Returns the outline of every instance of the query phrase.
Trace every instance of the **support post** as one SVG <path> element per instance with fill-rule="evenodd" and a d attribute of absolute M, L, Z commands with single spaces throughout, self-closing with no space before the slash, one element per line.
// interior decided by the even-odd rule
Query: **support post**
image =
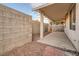
<path fill-rule="evenodd" d="M 43 19 L 44 21 L 43 15 L 44 14 L 40 13 L 40 39 L 43 39 L 43 34 L 44 36 L 43 31 Z"/>
<path fill-rule="evenodd" d="M 51 20 L 49 20 L 48 28 L 48 32 L 52 31 L 51 30 L 51 23 L 50 25 Z"/>

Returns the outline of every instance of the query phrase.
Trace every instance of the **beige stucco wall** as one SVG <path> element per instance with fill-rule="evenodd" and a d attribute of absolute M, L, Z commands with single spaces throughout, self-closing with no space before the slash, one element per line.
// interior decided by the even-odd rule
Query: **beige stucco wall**
<path fill-rule="evenodd" d="M 40 32 L 40 22 L 38 21 L 32 21 L 32 34 L 39 34 Z M 48 31 L 48 24 L 45 24 L 44 22 L 44 29 L 43 27 L 45 33 L 46 32 Z"/>
<path fill-rule="evenodd" d="M 49 25 L 45 23 L 44 24 L 44 32 L 48 32 L 48 27 Z"/>
<path fill-rule="evenodd" d="M 40 32 L 40 22 L 36 21 L 32 21 L 32 34 L 39 34 Z"/>
<path fill-rule="evenodd" d="M 32 40 L 32 21 L 30 20 L 32 20 L 31 16 L 23 14 L 23 13 L 17 11 L 4 6 L 0 5 L 0 54 L 2 54 L 14 48 L 22 45 L 28 42 L 31 42 Z"/>
<path fill-rule="evenodd" d="M 70 20 L 68 15 L 68 19 L 67 17 L 66 22 L 65 32 L 74 45 L 79 53 L 79 3 L 77 3 L 76 6 L 76 30 L 74 31 L 75 30 L 70 30 L 70 26 L 69 28 L 70 24 L 69 20 Z"/>

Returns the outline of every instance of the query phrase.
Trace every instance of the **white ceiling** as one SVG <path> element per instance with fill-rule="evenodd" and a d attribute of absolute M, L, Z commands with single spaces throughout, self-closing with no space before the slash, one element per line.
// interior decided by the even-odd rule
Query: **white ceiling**
<path fill-rule="evenodd" d="M 71 4 L 67 3 L 55 3 L 57 4 L 53 4 L 46 7 L 40 9 L 40 12 L 41 10 L 43 14 L 44 13 L 48 18 L 53 19 L 63 19 L 68 11 L 69 7 L 70 9 Z"/>
<path fill-rule="evenodd" d="M 43 4 L 35 4 L 35 5 L 32 5 L 34 8 L 37 8 L 38 7 L 39 9 L 44 15 L 47 16 L 49 19 L 57 19 L 58 20 L 58 19 L 63 19 L 66 14 L 67 13 L 69 8 L 70 8 L 71 5 L 71 3 L 54 3 L 54 4 L 51 4 L 43 7 L 45 7 L 39 8 L 39 6 L 43 5 Z M 39 6 L 36 5 L 39 5 Z M 36 6 L 36 7 L 35 7 Z M 38 9 L 37 10 L 38 10 Z"/>

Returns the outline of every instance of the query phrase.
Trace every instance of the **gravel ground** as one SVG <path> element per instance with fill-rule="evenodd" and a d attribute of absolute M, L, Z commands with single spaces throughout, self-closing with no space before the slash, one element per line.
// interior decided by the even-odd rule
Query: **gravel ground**
<path fill-rule="evenodd" d="M 39 34 L 37 35 L 33 35 L 33 42 L 27 43 L 20 47 L 15 48 L 10 51 L 7 52 L 3 55 L 6 56 L 63 56 L 64 55 L 64 51 L 60 50 L 50 46 L 40 43 L 39 43 L 35 41 L 39 40 Z M 45 35 L 47 34 L 49 33 L 45 33 Z"/>
<path fill-rule="evenodd" d="M 55 48 L 49 46 L 36 42 L 31 42 L 29 43 L 28 43 L 20 47 L 18 47 L 10 51 L 5 54 L 7 56 L 63 56 L 64 54 L 64 52 Z"/>

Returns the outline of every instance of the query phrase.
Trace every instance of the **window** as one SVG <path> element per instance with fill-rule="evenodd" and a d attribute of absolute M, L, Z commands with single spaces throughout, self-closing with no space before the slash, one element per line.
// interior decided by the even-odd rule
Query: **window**
<path fill-rule="evenodd" d="M 70 11 L 70 28 L 71 30 L 75 30 L 75 29 L 76 25 L 75 27 L 76 15 L 76 5 L 74 5 Z"/>

